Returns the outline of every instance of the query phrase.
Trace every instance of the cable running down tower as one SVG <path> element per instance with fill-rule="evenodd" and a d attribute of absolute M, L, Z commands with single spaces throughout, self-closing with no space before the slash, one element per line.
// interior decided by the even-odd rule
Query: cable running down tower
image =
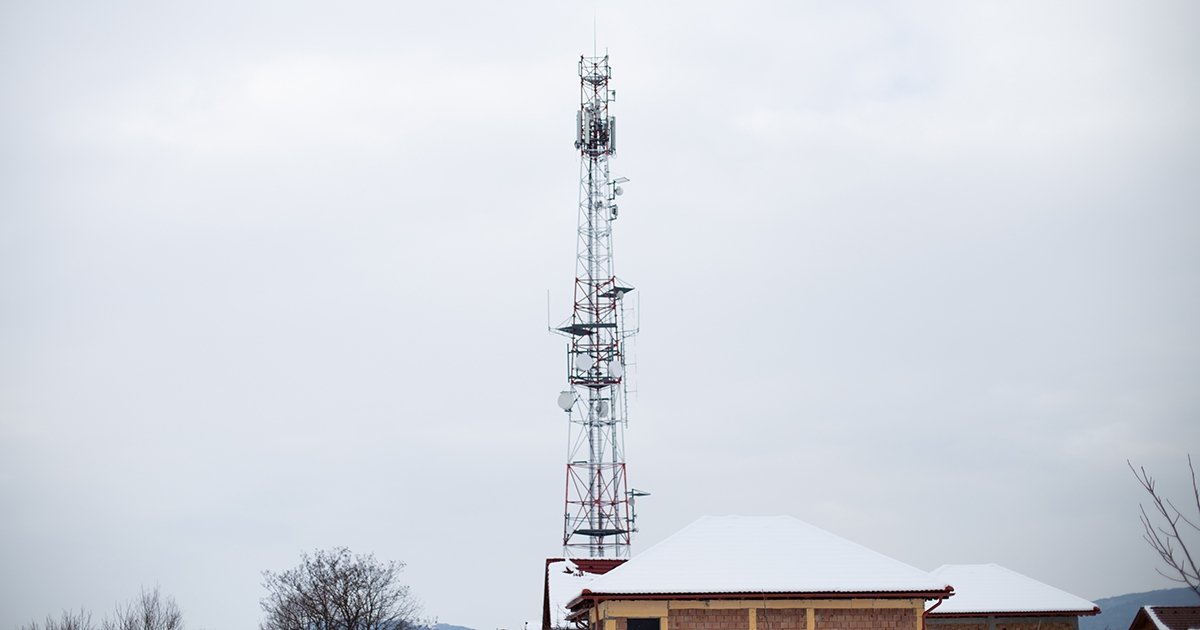
<path fill-rule="evenodd" d="M 580 57 L 581 106 L 577 113 L 575 146 L 581 154 L 576 274 L 572 317 L 554 330 L 569 337 L 567 352 L 568 388 L 559 394 L 558 405 L 568 414 L 569 422 L 563 550 L 566 557 L 629 558 L 633 527 L 632 498 L 644 495 L 627 486 L 623 431 L 627 424 L 625 341 L 638 332 L 626 326 L 625 296 L 634 289 L 616 278 L 613 261 L 612 224 L 619 211 L 614 199 L 621 194 L 625 178 L 610 180 L 608 159 L 616 154 L 616 119 L 608 111 L 617 94 L 609 88 L 611 71 L 606 57 Z"/>

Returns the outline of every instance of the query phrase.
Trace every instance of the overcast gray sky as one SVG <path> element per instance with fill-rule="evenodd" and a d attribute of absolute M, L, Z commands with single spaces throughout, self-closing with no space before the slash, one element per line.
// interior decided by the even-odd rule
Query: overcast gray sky
<path fill-rule="evenodd" d="M 566 421 L 553 402 L 564 381 L 563 340 L 546 332 L 546 289 L 555 321 L 569 313 L 579 156 L 572 149 L 578 57 L 597 43 L 611 52 L 622 137 L 614 174 L 630 177 L 615 234 L 618 274 L 638 288 L 642 308 L 627 445 L 631 484 L 654 494 L 640 503 L 640 550 L 705 514 L 789 514 L 916 566 L 992 561 L 1089 599 L 1166 586 L 1137 523 L 1139 490 L 1124 461 L 1145 465 L 1170 493 L 1189 491 L 1185 455 L 1200 448 L 1200 10 L 1197 2 L 688 3 L 195 2 L 191 3 L 3 3 L 0 18 L 0 628 L 83 604 L 100 614 L 150 584 L 178 598 L 193 629 L 255 628 L 262 571 L 293 567 L 301 551 L 340 545 L 409 563 L 404 577 L 438 620 L 488 630 L 539 620 L 542 559 L 560 552 Z"/>

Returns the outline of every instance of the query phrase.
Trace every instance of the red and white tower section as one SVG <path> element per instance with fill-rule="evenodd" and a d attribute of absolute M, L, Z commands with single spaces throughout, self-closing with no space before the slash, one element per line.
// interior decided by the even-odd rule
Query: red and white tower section
<path fill-rule="evenodd" d="M 567 389 L 560 393 L 558 403 L 569 417 L 563 544 L 566 557 L 628 558 L 634 526 L 633 497 L 643 495 L 628 488 L 624 447 L 624 430 L 628 423 L 626 389 L 626 341 L 638 331 L 627 326 L 626 298 L 633 289 L 615 276 L 611 227 L 619 214 L 615 199 L 622 194 L 624 178 L 610 179 L 609 160 L 616 152 L 616 120 L 609 110 L 617 94 L 609 88 L 611 74 L 607 57 L 581 57 L 579 65 L 581 104 L 577 117 L 575 146 L 581 154 L 576 273 L 572 316 L 555 330 L 567 336 Z"/>

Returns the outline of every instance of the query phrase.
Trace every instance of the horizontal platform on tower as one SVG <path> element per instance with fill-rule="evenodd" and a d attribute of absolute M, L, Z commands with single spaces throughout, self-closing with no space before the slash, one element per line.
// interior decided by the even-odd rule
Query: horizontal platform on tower
<path fill-rule="evenodd" d="M 573 532 L 576 534 L 593 537 L 599 537 L 620 535 L 628 532 L 628 530 L 616 529 L 578 529 Z"/>
<path fill-rule="evenodd" d="M 612 378 L 571 377 L 569 381 L 572 385 L 576 385 L 588 387 L 594 389 L 602 389 L 602 388 L 621 384 L 620 379 Z"/>
<path fill-rule="evenodd" d="M 557 330 L 569 334 L 579 336 L 593 334 L 594 329 L 609 328 L 617 328 L 616 323 L 584 323 L 580 324 L 573 324 L 568 326 L 557 328 Z"/>
<path fill-rule="evenodd" d="M 601 297 L 610 298 L 617 298 L 621 297 L 625 294 L 634 290 L 634 287 L 615 286 L 613 289 L 601 294 Z"/>

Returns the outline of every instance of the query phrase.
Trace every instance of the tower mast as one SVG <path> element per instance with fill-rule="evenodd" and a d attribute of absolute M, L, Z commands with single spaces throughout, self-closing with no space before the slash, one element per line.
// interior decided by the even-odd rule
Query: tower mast
<path fill-rule="evenodd" d="M 626 327 L 624 298 L 633 288 L 623 284 L 613 272 L 612 223 L 617 217 L 616 197 L 622 194 L 623 178 L 610 180 L 608 159 L 616 153 L 616 119 L 608 111 L 616 93 L 608 88 L 611 75 L 607 57 L 580 57 L 581 104 L 577 116 L 575 146 L 581 154 L 576 271 L 572 317 L 556 330 L 569 337 L 566 372 L 569 388 L 561 393 L 558 401 L 569 419 L 563 542 L 565 557 L 629 558 L 633 528 L 622 433 L 627 425 L 625 341 L 637 331 Z"/>

